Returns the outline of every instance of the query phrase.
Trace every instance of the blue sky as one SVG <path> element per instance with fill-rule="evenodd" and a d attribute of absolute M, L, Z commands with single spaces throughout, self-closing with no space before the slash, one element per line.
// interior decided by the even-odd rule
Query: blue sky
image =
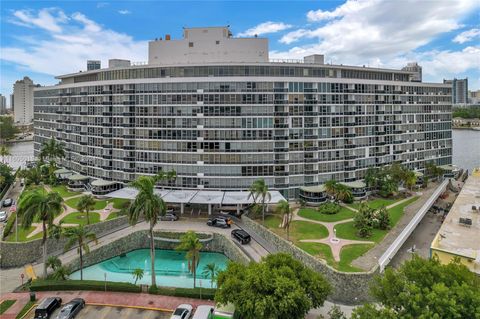
<path fill-rule="evenodd" d="M 147 41 L 170 33 L 173 38 L 181 38 L 182 27 L 199 26 L 230 25 L 234 36 L 252 36 L 256 34 L 270 39 L 270 58 L 299 58 L 314 53 L 326 54 L 326 61 L 338 64 L 364 65 L 393 68 L 398 68 L 411 61 L 418 61 L 423 67 L 424 81 L 441 82 L 443 78 L 468 77 L 470 89 L 480 89 L 480 0 L 446 0 L 424 1 L 409 0 L 387 1 L 378 0 L 342 1 L 113 1 L 0 1 L 1 94 L 9 96 L 14 81 L 28 75 L 37 83 L 44 85 L 57 83 L 53 76 L 85 69 L 86 59 L 100 59 L 105 66 L 109 58 L 125 58 L 134 61 L 147 61 Z"/>

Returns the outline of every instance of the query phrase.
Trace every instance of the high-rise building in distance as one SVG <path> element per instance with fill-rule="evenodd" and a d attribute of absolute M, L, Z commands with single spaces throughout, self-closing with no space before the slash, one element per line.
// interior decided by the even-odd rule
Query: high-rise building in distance
<path fill-rule="evenodd" d="M 7 106 L 6 97 L 1 94 L 0 95 L 0 115 L 8 113 L 7 112 Z"/>
<path fill-rule="evenodd" d="M 407 66 L 403 67 L 402 70 L 412 72 L 413 74 L 412 78 L 411 80 L 413 81 L 422 82 L 422 67 L 416 62 L 410 62 L 412 63 L 408 63 Z"/>
<path fill-rule="evenodd" d="M 451 125 L 451 86 L 443 83 L 425 83 L 416 81 L 416 73 L 409 71 L 326 64 L 320 54 L 297 61 L 269 61 L 267 38 L 233 38 L 227 26 L 206 28 L 185 28 L 183 39 L 173 40 L 169 36 L 149 42 L 149 59 L 148 64 L 119 66 L 59 76 L 60 84 L 35 89 L 35 153 L 39 152 L 42 143 L 54 136 L 65 144 L 66 157 L 59 163 L 67 168 L 90 177 L 127 183 L 138 176 L 155 174 L 161 170 L 178 172 L 176 180 L 167 182 L 170 187 L 185 189 L 246 190 L 256 179 L 263 178 L 271 190 L 278 190 L 290 198 L 296 196 L 300 187 L 318 185 L 330 179 L 351 182 L 362 179 L 368 168 L 399 162 L 412 169 L 422 170 L 427 162 L 434 161 L 437 165 L 450 164 L 452 152 Z"/>
<path fill-rule="evenodd" d="M 34 96 L 34 88 L 35 86 L 32 80 L 28 77 L 24 77 L 23 79 L 15 82 L 13 87 L 14 103 L 14 122 L 23 125 L 32 123 L 33 119 Z"/>
<path fill-rule="evenodd" d="M 452 102 L 455 106 L 455 104 L 459 104 L 463 105 L 468 104 L 468 78 L 462 79 L 458 79 L 454 78 L 453 80 L 443 80 L 444 84 L 448 84 L 452 86 Z"/>

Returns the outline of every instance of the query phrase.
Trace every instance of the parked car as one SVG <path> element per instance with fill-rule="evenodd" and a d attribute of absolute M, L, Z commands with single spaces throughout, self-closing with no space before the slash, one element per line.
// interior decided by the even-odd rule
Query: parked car
<path fill-rule="evenodd" d="M 3 207 L 8 207 L 12 205 L 13 204 L 13 200 L 10 198 L 8 198 L 4 200 L 3 203 Z"/>
<path fill-rule="evenodd" d="M 210 226 L 224 228 L 230 228 L 233 223 L 231 219 L 227 217 L 222 216 L 218 216 L 218 217 L 211 218 L 207 221 L 207 225 Z"/>
<path fill-rule="evenodd" d="M 6 222 L 8 218 L 7 212 L 5 211 L 0 211 L 0 222 Z"/>
<path fill-rule="evenodd" d="M 214 307 L 209 305 L 199 305 L 196 309 L 193 317 L 191 318 L 194 319 L 213 319 L 213 317 Z"/>
<path fill-rule="evenodd" d="M 61 298 L 57 297 L 48 297 L 42 301 L 36 308 L 34 314 L 34 319 L 43 319 L 50 318 L 50 317 L 55 310 L 60 307 L 62 300 Z"/>
<path fill-rule="evenodd" d="M 85 303 L 84 299 L 80 298 L 74 298 L 69 302 L 62 307 L 59 314 L 57 315 L 56 319 L 72 319 L 85 307 Z"/>
<path fill-rule="evenodd" d="M 247 244 L 251 241 L 251 237 L 247 232 L 242 229 L 234 229 L 236 230 L 232 230 L 231 234 L 232 238 L 236 239 L 238 241 L 243 245 Z"/>
<path fill-rule="evenodd" d="M 176 214 L 172 212 L 173 213 L 167 213 L 163 216 L 160 217 L 160 220 L 165 221 L 177 221 L 179 218 Z"/>
<path fill-rule="evenodd" d="M 189 319 L 192 315 L 193 310 L 193 306 L 189 304 L 180 304 L 175 310 L 170 318 L 171 319 Z"/>

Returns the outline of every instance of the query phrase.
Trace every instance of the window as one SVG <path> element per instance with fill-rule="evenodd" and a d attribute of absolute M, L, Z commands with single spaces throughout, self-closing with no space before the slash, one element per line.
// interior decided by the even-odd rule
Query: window
<path fill-rule="evenodd" d="M 216 45 L 219 45 L 220 43 L 219 39 L 218 41 L 217 39 L 215 42 Z"/>
<path fill-rule="evenodd" d="M 189 47 L 193 47 L 194 45 L 194 43 L 193 42 L 189 42 Z"/>

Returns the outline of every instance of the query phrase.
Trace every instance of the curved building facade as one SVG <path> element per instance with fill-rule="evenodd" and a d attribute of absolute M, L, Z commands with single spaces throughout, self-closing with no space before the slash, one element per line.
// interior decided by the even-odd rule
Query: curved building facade
<path fill-rule="evenodd" d="M 168 186 L 189 189 L 246 190 L 257 178 L 263 178 L 271 189 L 280 190 L 284 196 L 295 197 L 299 187 L 318 185 L 329 179 L 348 182 L 362 179 L 368 168 L 398 162 L 403 163 L 412 169 L 422 169 L 428 160 L 442 165 L 451 163 L 451 85 L 414 82 L 414 74 L 407 71 L 323 64 L 323 56 L 308 56 L 301 62 L 268 62 L 268 40 L 259 38 L 245 39 L 232 38 L 227 27 L 185 29 L 182 40 L 155 40 L 150 43 L 148 65 L 132 65 L 127 61 L 114 60 L 108 68 L 60 76 L 59 85 L 36 88 L 34 96 L 35 152 L 39 151 L 42 143 L 53 136 L 64 143 L 67 156 L 59 164 L 78 173 L 101 179 L 128 182 L 140 175 L 154 174 L 161 170 L 176 170 L 178 178 Z"/>

